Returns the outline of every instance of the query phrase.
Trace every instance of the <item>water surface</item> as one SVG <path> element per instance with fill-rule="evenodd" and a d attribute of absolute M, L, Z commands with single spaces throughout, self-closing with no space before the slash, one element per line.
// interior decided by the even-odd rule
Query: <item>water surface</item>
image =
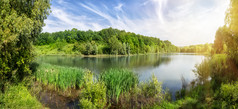
<path fill-rule="evenodd" d="M 81 57 L 59 56 L 42 56 L 37 58 L 37 61 L 40 62 L 51 63 L 49 64 L 64 66 L 73 67 L 86 68 L 98 74 L 99 73 L 111 68 L 126 68 L 132 70 L 138 74 L 140 78 L 140 81 L 146 81 L 152 77 L 153 73 L 163 84 L 163 89 L 167 88 L 173 94 L 173 98 L 176 91 L 180 90 L 182 88 L 182 84 L 181 77 L 183 77 L 186 81 L 188 83 L 195 79 L 196 77 L 192 70 L 195 69 L 195 65 L 201 63 L 202 61 L 205 57 L 203 55 L 187 54 L 178 53 L 174 54 L 160 54 L 138 55 L 133 56 L 107 57 Z"/>

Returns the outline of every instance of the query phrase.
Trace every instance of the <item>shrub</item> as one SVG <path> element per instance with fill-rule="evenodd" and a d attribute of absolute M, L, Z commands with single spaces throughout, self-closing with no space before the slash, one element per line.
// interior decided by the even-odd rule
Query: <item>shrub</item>
<path fill-rule="evenodd" d="M 238 82 L 237 82 L 233 84 L 228 83 L 230 84 L 222 84 L 220 90 L 220 94 L 217 96 L 215 97 L 219 98 L 220 103 L 222 103 L 221 106 L 222 104 L 222 108 L 238 108 Z"/>
<path fill-rule="evenodd" d="M 83 79 L 84 83 L 83 85 L 84 87 L 81 92 L 80 101 L 80 105 L 82 108 L 89 109 L 93 109 L 97 108 L 102 109 L 100 108 L 105 108 L 107 102 L 106 95 L 106 87 L 102 81 L 98 81 L 94 82 L 93 79 L 93 75 L 92 73 L 88 73 L 86 74 L 85 74 Z"/>
<path fill-rule="evenodd" d="M 142 90 L 142 94 L 146 97 L 149 97 L 162 98 L 161 94 L 162 96 L 162 87 L 160 81 L 159 83 L 157 79 L 153 74 L 151 79 L 153 80 L 151 80 L 146 83 L 142 83 L 141 86 Z"/>

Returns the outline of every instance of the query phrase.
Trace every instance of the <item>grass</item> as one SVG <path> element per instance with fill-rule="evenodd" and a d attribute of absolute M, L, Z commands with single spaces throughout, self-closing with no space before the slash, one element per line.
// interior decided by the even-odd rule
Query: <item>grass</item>
<path fill-rule="evenodd" d="M 7 89 L 4 94 L 1 94 L 0 92 L 0 108 L 15 109 L 38 109 L 43 108 L 43 107 L 39 101 L 37 100 L 35 96 L 32 96 L 25 86 L 20 84 L 21 85 L 11 86 L 8 88 Z"/>
<path fill-rule="evenodd" d="M 82 80 L 85 73 L 86 72 L 87 72 L 86 70 L 78 68 L 66 67 L 59 66 L 43 63 L 41 63 L 35 74 L 36 80 L 46 85 L 48 84 L 50 85 L 54 85 L 56 89 L 57 88 L 62 89 L 64 91 L 70 88 L 78 88 L 82 87 Z"/>
<path fill-rule="evenodd" d="M 133 88 L 137 85 L 139 81 L 138 80 L 138 75 L 137 75 L 131 71 L 123 69 L 111 69 L 106 71 L 102 73 L 101 72 L 100 79 L 102 81 L 104 81 L 107 88 L 107 93 L 110 99 L 111 98 L 116 97 L 118 101 L 118 99 L 121 93 L 128 91 Z"/>

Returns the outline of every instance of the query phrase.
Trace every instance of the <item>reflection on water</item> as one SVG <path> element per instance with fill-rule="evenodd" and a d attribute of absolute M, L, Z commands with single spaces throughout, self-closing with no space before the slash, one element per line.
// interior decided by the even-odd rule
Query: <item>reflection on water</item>
<path fill-rule="evenodd" d="M 176 91 L 182 88 L 182 83 L 181 78 L 183 75 L 184 81 L 189 82 L 196 78 L 195 75 L 192 70 L 195 69 L 195 65 L 201 63 L 204 58 L 205 57 L 201 55 L 187 54 L 182 54 L 178 53 L 180 54 L 161 54 L 139 55 L 132 56 L 110 57 L 80 57 L 58 56 L 42 56 L 37 58 L 38 63 L 39 62 L 43 62 L 52 64 L 56 65 L 74 67 L 86 68 L 96 73 L 98 73 L 111 68 L 127 68 L 132 70 L 139 74 L 140 78 L 141 81 L 145 81 L 149 79 L 153 74 L 157 77 L 159 81 L 163 82 L 163 87 L 168 89 L 172 92 L 173 96 Z"/>

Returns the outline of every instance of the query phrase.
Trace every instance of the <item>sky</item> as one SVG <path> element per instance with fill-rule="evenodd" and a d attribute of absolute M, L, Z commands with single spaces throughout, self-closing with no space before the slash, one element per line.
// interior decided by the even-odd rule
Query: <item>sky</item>
<path fill-rule="evenodd" d="M 174 45 L 179 46 L 183 46 L 209 43 L 213 43 L 215 36 L 216 31 L 219 27 L 224 25 L 225 13 L 229 5 L 229 0 L 53 0 L 51 3 L 51 13 L 45 21 L 45 25 L 43 28 L 43 32 L 54 32 L 67 30 L 71 30 L 72 28 L 76 28 L 79 30 L 88 30 L 99 31 L 102 29 L 111 27 L 142 35 L 160 38 L 162 40 L 167 40 L 171 41 Z"/>

